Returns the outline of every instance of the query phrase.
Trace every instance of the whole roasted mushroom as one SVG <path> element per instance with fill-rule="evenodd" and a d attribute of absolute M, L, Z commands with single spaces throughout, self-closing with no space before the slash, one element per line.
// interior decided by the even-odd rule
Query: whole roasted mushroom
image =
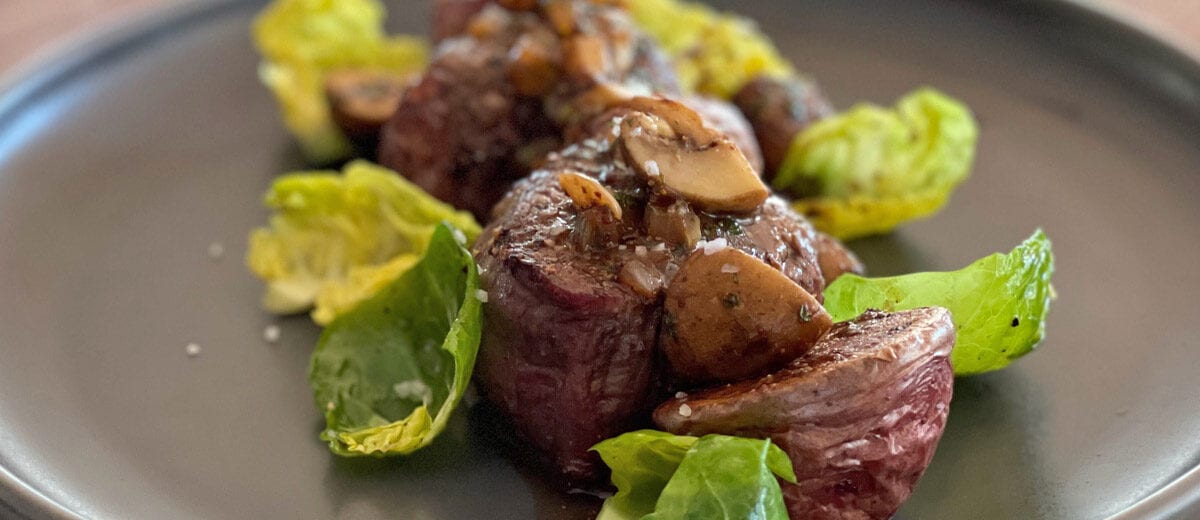
<path fill-rule="evenodd" d="M 832 325 L 832 319 L 816 298 L 776 269 L 737 249 L 723 247 L 718 249 L 700 248 L 686 258 L 665 292 L 665 325 L 660 332 L 660 348 L 665 355 L 675 376 L 689 383 L 733 382 L 761 375 L 803 355 Z"/>

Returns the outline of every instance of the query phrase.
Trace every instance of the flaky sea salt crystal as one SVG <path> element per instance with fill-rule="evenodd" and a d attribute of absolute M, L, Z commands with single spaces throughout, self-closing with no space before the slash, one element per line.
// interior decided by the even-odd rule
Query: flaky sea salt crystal
<path fill-rule="evenodd" d="M 703 250 L 705 255 L 711 255 L 719 251 L 728 247 L 726 239 L 721 237 L 703 243 Z"/>
<path fill-rule="evenodd" d="M 279 326 L 271 324 L 264 328 L 263 334 L 263 338 L 266 342 L 271 343 L 277 342 L 280 338 L 281 334 L 281 330 Z"/>
<path fill-rule="evenodd" d="M 430 387 L 420 380 L 411 380 L 397 383 L 393 385 L 393 391 L 395 395 L 401 399 L 410 400 L 428 404 L 432 397 L 432 391 Z"/>
<path fill-rule="evenodd" d="M 654 177 L 660 176 L 659 166 L 656 161 L 652 160 L 648 160 L 643 163 L 643 168 L 647 175 Z"/>
<path fill-rule="evenodd" d="M 214 260 L 218 260 L 222 258 L 225 252 L 225 249 L 222 243 L 218 242 L 214 242 L 209 245 L 207 249 L 207 253 L 210 259 Z"/>

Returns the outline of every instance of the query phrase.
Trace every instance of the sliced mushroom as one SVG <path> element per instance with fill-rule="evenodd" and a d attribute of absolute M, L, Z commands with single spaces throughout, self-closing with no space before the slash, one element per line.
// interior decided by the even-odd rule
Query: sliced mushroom
<path fill-rule="evenodd" d="M 685 382 L 698 383 L 733 382 L 760 375 L 798 357 L 809 349 L 832 325 L 831 317 L 814 297 L 779 271 L 756 258 L 737 249 L 726 248 L 713 251 L 700 247 L 687 258 L 665 291 L 665 308 L 667 324 L 660 335 L 660 344 L 675 375 Z"/>
<path fill-rule="evenodd" d="M 585 101 L 595 113 L 605 110 L 626 102 L 638 96 L 635 92 L 626 86 L 610 82 L 602 82 L 597 84 L 576 98 L 577 101 Z"/>
<path fill-rule="evenodd" d="M 558 179 L 560 185 L 576 206 L 583 210 L 595 207 L 607 208 L 614 219 L 621 220 L 623 213 L 621 207 L 610 191 L 595 179 L 580 173 L 568 171 L 559 174 Z"/>
<path fill-rule="evenodd" d="M 508 13 L 502 9 L 495 9 L 485 8 L 474 16 L 470 18 L 465 30 L 466 34 L 471 36 L 478 40 L 486 40 L 495 37 L 501 31 L 508 21 Z"/>
<path fill-rule="evenodd" d="M 546 109 L 550 116 L 564 126 L 568 136 L 567 140 L 571 141 L 570 132 L 582 130 L 588 122 L 612 108 L 620 105 L 640 94 L 632 88 L 638 88 L 639 84 L 633 83 L 623 85 L 608 81 L 598 81 L 591 87 L 574 96 L 567 98 L 550 97 L 547 101 Z M 582 138 L 582 134 L 573 137 Z"/>
<path fill-rule="evenodd" d="M 675 100 L 656 96 L 636 96 L 627 101 L 622 105 L 635 111 L 651 114 L 666 121 L 667 125 L 677 134 L 687 139 L 696 147 L 703 147 L 716 142 L 723 137 L 721 133 L 707 125 L 703 117 L 700 113 L 686 105 Z"/>
<path fill-rule="evenodd" d="M 506 75 L 519 94 L 527 96 L 539 96 L 547 94 L 558 81 L 560 73 L 560 66 L 558 62 L 557 49 L 552 49 L 549 43 L 538 40 L 527 33 L 521 36 L 513 45 L 509 53 L 509 62 Z"/>
<path fill-rule="evenodd" d="M 655 267 L 637 259 L 631 259 L 624 264 L 618 274 L 618 281 L 629 287 L 642 296 L 649 298 L 656 298 L 661 290 L 664 282 L 662 273 Z"/>
<path fill-rule="evenodd" d="M 573 0 L 551 0 L 542 7 L 543 16 L 550 22 L 550 24 L 560 36 L 570 36 L 575 30 L 577 21 L 576 18 L 575 8 Z"/>
<path fill-rule="evenodd" d="M 351 141 L 361 144 L 370 144 L 377 140 L 380 128 L 395 112 L 407 87 L 411 82 L 412 76 L 380 71 L 344 69 L 331 72 L 327 75 L 324 87 L 334 121 L 343 132 Z"/>
<path fill-rule="evenodd" d="M 600 36 L 580 34 L 567 39 L 564 44 L 564 69 L 569 76 L 584 79 L 598 79 L 604 76 L 605 72 L 610 69 L 609 61 L 605 42 Z"/>
<path fill-rule="evenodd" d="M 646 206 L 644 220 L 648 234 L 673 244 L 678 244 L 690 249 L 700 240 L 702 234 L 700 218 L 688 207 L 687 202 L 677 201 L 668 206 L 651 203 Z"/>
<path fill-rule="evenodd" d="M 621 220 L 617 219 L 607 207 L 596 206 L 586 209 L 582 209 L 575 220 L 570 237 L 577 247 L 586 249 L 590 248 L 600 250 L 615 247 L 621 236 Z"/>
<path fill-rule="evenodd" d="M 754 210 L 768 197 L 769 191 L 739 148 L 725 136 L 705 126 L 700 115 L 693 110 L 676 102 L 651 98 L 635 98 L 628 103 L 653 112 L 635 112 L 624 119 L 621 130 L 621 142 L 629 163 L 648 178 L 651 184 L 661 186 L 705 211 L 728 213 L 742 213 Z"/>

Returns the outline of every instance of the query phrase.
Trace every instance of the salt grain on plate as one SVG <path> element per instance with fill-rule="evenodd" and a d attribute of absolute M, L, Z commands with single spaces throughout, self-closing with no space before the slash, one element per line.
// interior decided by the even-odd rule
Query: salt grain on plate
<path fill-rule="evenodd" d="M 690 417 L 692 414 L 692 410 L 690 406 L 686 404 L 681 404 L 678 410 L 679 414 L 684 417 Z"/>
<path fill-rule="evenodd" d="M 186 345 L 185 350 L 186 354 L 190 357 L 194 357 L 198 356 L 201 352 L 201 346 L 195 343 L 190 343 Z"/>
<path fill-rule="evenodd" d="M 488 293 L 484 290 L 478 288 L 475 293 L 478 300 L 482 303 L 488 303 Z"/>
<path fill-rule="evenodd" d="M 266 342 L 271 343 L 277 342 L 280 338 L 281 334 L 281 330 L 279 326 L 275 325 L 269 325 L 264 328 L 263 334 L 263 338 Z"/>
<path fill-rule="evenodd" d="M 218 242 L 213 242 L 208 246 L 207 253 L 210 258 L 214 260 L 218 260 L 222 258 L 224 254 L 225 249 L 222 243 Z"/>

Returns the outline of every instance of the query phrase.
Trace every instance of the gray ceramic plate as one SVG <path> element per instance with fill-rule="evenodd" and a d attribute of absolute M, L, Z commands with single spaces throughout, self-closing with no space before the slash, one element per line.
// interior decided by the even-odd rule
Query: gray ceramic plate
<path fill-rule="evenodd" d="M 258 199 L 275 174 L 301 166 L 268 96 L 258 84 L 247 27 L 259 3 L 226 2 L 181 8 L 75 49 L 10 85 L 0 98 L 0 500 L 0 517 L 21 514 L 36 518 L 560 518 L 588 501 L 552 493 L 507 460 L 473 414 L 461 414 L 452 431 L 426 451 L 403 461 L 346 461 L 332 457 L 316 439 L 320 418 L 305 380 L 306 358 L 318 331 L 302 319 L 277 320 L 258 310 L 259 285 L 242 266 L 246 231 L 266 218 Z M 935 460 L 900 518 L 1196 518 L 1200 483 L 1200 319 L 1195 318 L 1200 285 L 1200 66 L 1130 27 L 1063 3 L 915 1 L 740 2 L 843 107 L 861 98 L 886 103 L 913 86 L 930 83 L 970 102 L 983 126 L 977 170 L 941 215 L 892 235 L 853 244 L 876 274 L 957 267 L 985 254 L 1011 247 L 1040 225 L 1056 240 L 1058 298 L 1042 350 L 1000 373 L 957 381 L 949 426 Z M 425 6 L 403 4 L 397 30 L 422 31 Z M 263 328 L 274 322 L 284 327 L 279 344 L 262 341 Z M 227 249 L 218 262 L 205 253 L 214 241 Z M 190 341 L 204 349 L 195 359 L 184 354 Z"/>

